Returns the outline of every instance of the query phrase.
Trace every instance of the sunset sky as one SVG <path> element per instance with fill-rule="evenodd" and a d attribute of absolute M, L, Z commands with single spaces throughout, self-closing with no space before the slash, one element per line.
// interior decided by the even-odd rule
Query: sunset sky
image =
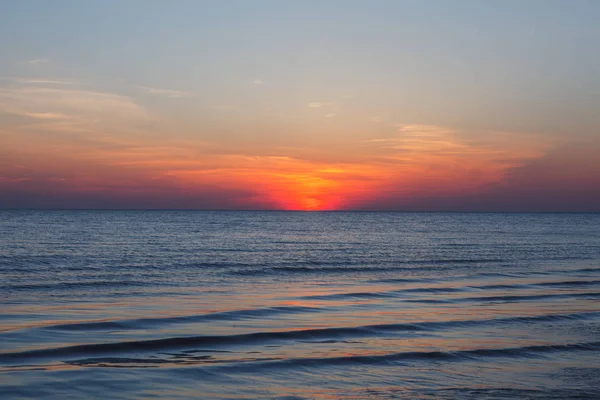
<path fill-rule="evenodd" d="M 409 1 L 293 0 L 60 1 L 4 0 L 0 4 L 0 208 L 207 209 L 517 211 L 600 211 L 600 0 Z"/>

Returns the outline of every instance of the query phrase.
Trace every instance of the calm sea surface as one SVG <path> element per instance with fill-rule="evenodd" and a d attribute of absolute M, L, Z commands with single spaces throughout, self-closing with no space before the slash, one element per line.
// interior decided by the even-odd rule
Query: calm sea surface
<path fill-rule="evenodd" d="M 156 398 L 277 399 L 600 399 L 600 214 L 331 213 L 255 212 L 0 211 L 0 398 L 79 399 Z"/>

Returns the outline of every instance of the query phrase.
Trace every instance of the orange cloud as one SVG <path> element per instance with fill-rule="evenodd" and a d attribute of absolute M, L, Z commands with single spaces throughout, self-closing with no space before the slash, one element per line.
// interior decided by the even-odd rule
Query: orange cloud
<path fill-rule="evenodd" d="M 246 148 L 241 144 L 220 141 L 216 134 L 187 139 L 161 131 L 154 135 L 145 131 L 151 122 L 161 120 L 129 97 L 73 88 L 18 87 L 0 90 L 0 111 L 20 117 L 23 125 L 0 135 L 0 150 L 1 159 L 10 155 L 14 162 L 0 165 L 0 185 L 34 194 L 37 190 L 63 192 L 71 196 L 75 193 L 129 198 L 144 194 L 162 199 L 160 204 L 179 204 L 176 199 L 186 195 L 191 208 L 197 197 L 199 206 L 210 207 L 221 204 L 238 208 L 273 208 L 291 210 L 329 210 L 361 208 L 382 197 L 393 197 L 399 199 L 474 193 L 490 184 L 503 180 L 507 172 L 542 156 L 548 147 L 548 142 L 538 141 L 534 137 L 507 133 L 480 132 L 474 135 L 447 128 L 427 125 L 400 125 L 391 131 L 380 123 L 377 129 L 388 136 L 362 141 L 354 135 L 343 136 L 343 132 L 335 132 L 340 142 L 337 147 L 328 131 L 308 137 L 304 140 L 312 146 L 306 151 L 292 147 L 271 146 L 267 141 L 253 148 Z M 310 103 L 311 108 L 329 107 L 330 103 Z M 235 197 L 235 201 L 226 201 L 226 196 Z M 322 129 L 337 129 L 328 125 Z M 27 168 L 14 168 L 18 164 Z"/>
<path fill-rule="evenodd" d="M 265 201 L 275 204 L 276 208 L 291 210 L 327 210 L 359 208 L 375 198 L 392 195 L 399 198 L 475 193 L 490 184 L 502 180 L 506 172 L 542 155 L 542 146 L 533 142 L 519 142 L 514 145 L 515 135 L 499 134 L 489 134 L 492 138 L 484 143 L 471 143 L 457 131 L 433 126 L 408 125 L 400 128 L 396 136 L 364 142 L 366 158 L 344 163 L 331 163 L 312 161 L 289 156 L 252 156 L 241 154 L 222 154 L 206 155 L 202 162 L 179 160 L 163 161 L 160 165 L 159 175 L 164 179 L 175 179 L 183 186 L 192 188 L 197 185 L 208 184 L 226 189 L 251 188 Z"/>
<path fill-rule="evenodd" d="M 229 155 L 223 156 L 228 161 L 224 166 L 199 170 L 177 169 L 164 172 L 164 176 L 177 179 L 184 185 L 191 186 L 208 183 L 226 188 L 239 187 L 254 187 L 267 200 L 275 204 L 277 208 L 289 210 L 328 210 L 345 208 L 354 201 L 361 199 L 373 188 L 373 179 L 381 175 L 380 171 L 372 166 L 356 164 L 329 164 L 300 160 L 292 157 L 270 156 L 251 157 L 242 155 Z"/>

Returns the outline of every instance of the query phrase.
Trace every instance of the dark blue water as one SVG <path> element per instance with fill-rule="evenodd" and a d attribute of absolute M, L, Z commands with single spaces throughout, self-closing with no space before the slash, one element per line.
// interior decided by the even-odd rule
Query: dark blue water
<path fill-rule="evenodd" d="M 511 214 L 247 212 L 1 211 L 0 220 L 0 398 L 89 399 L 143 398 L 368 399 L 408 398 L 413 399 L 600 399 L 600 214 Z"/>

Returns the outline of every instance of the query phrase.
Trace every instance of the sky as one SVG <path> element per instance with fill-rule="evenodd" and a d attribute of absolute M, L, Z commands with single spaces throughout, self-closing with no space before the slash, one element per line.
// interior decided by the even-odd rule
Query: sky
<path fill-rule="evenodd" d="M 119 209 L 482 211 L 600 211 L 600 2 L 595 0 L 450 0 L 286 0 L 183 0 L 167 1 L 145 0 L 5 0 L 0 2 L 0 208 Z"/>

